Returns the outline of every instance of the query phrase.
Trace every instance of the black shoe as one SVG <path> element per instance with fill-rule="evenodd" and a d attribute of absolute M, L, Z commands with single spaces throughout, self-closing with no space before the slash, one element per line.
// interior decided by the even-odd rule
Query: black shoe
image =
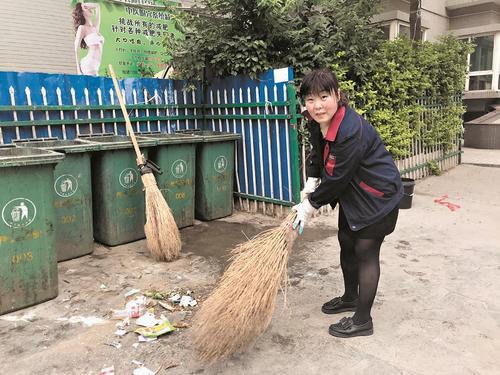
<path fill-rule="evenodd" d="M 329 330 L 329 334 L 338 337 L 346 338 L 360 336 L 368 336 L 373 334 L 373 324 L 371 319 L 365 323 L 358 325 L 354 324 L 352 317 L 343 317 L 338 323 L 330 325 Z"/>
<path fill-rule="evenodd" d="M 351 311 L 355 311 L 358 303 L 358 299 L 351 301 L 347 302 L 343 301 L 341 297 L 336 297 L 331 300 L 323 304 L 321 309 L 323 313 L 328 314 L 335 314 L 343 312 Z"/>

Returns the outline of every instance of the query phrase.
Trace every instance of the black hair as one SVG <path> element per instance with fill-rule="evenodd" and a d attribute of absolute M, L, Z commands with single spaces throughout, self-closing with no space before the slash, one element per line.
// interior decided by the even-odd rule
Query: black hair
<path fill-rule="evenodd" d="M 84 16 L 83 14 L 83 10 L 82 3 L 78 2 L 75 7 L 73 11 L 73 20 L 75 31 L 77 31 L 80 25 L 84 25 L 86 21 Z M 87 46 L 83 38 L 82 38 L 80 46 L 83 50 L 87 48 Z"/>
<path fill-rule="evenodd" d="M 334 72 L 328 69 L 318 69 L 310 72 L 305 75 L 302 81 L 299 93 L 302 100 L 308 95 L 312 94 L 317 95 L 322 91 L 331 92 L 339 96 L 339 105 L 348 105 L 348 99 L 343 92 L 339 91 L 339 85 L 338 80 Z"/>

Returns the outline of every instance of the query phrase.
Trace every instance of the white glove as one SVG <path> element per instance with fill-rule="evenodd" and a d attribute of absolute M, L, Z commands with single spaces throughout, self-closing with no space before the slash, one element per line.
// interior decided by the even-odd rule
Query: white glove
<path fill-rule="evenodd" d="M 306 223 L 310 218 L 317 210 L 317 209 L 313 207 L 307 198 L 299 204 L 291 208 L 297 212 L 297 216 L 294 222 L 292 228 L 295 230 L 298 226 L 298 232 L 300 236 L 303 231 L 304 227 Z"/>
<path fill-rule="evenodd" d="M 320 183 L 320 178 L 310 177 L 309 177 L 306 182 L 304 188 L 301 192 L 300 195 L 301 201 L 308 197 L 309 194 L 315 191 L 317 187 Z"/>

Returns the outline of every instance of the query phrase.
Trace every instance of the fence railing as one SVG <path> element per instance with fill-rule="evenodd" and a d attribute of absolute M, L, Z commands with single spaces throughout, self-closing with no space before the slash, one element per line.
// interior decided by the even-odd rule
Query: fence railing
<path fill-rule="evenodd" d="M 164 133 L 173 133 L 180 130 L 203 129 L 234 132 L 242 135 L 242 140 L 237 142 L 236 153 L 236 201 L 241 209 L 282 215 L 285 207 L 292 205 L 299 200 L 300 184 L 298 173 L 297 137 L 295 105 L 295 91 L 289 83 L 294 77 L 291 69 L 270 70 L 254 81 L 246 77 L 232 77 L 215 81 L 205 88 L 199 83 L 191 90 L 186 90 L 186 82 L 181 81 L 150 79 L 121 79 L 120 84 L 132 125 L 137 133 L 156 131 Z M 102 77 L 95 77 L 30 73 L 0 72 L 0 144 L 10 143 L 16 140 L 53 137 L 61 139 L 73 139 L 81 135 L 111 133 L 124 136 L 127 130 L 115 95 L 111 79 Z"/>
<path fill-rule="evenodd" d="M 305 174 L 300 175 L 297 134 L 296 94 L 292 83 L 294 72 L 290 69 L 270 70 L 255 80 L 244 77 L 232 77 L 213 81 L 208 88 L 198 84 L 191 90 L 185 90 L 186 82 L 181 81 L 150 79 L 124 79 L 120 83 L 134 129 L 139 133 L 155 131 L 166 133 L 192 129 L 205 129 L 237 133 L 242 135 L 242 140 L 237 142 L 235 157 L 236 176 L 235 183 L 236 204 L 240 209 L 282 215 L 287 208 L 300 200 L 300 178 L 305 179 Z M 62 139 L 72 139 L 81 135 L 109 133 L 121 135 L 126 134 L 125 124 L 109 78 L 29 73 L 0 72 L 0 145 L 20 139 L 54 137 Z M 449 148 L 425 145 L 424 136 L 431 126 L 436 113 L 445 108 L 429 99 L 422 99 L 417 103 L 423 107 L 421 118 L 424 124 L 412 141 L 409 157 L 395 161 L 403 176 L 418 179 L 433 173 L 429 163 L 434 163 L 441 170 L 446 170 L 460 163 L 460 139 L 456 139 Z M 302 161 L 305 153 L 302 148 Z"/>
<path fill-rule="evenodd" d="M 428 145 L 425 141 L 425 134 L 435 125 L 434 122 L 437 117 L 446 107 L 431 98 L 422 98 L 417 100 L 417 104 L 422 107 L 423 111 L 420 115 L 420 119 L 423 124 L 420 128 L 415 136 L 412 140 L 409 156 L 395 161 L 400 171 L 402 176 L 414 179 L 420 179 L 434 173 L 432 164 L 441 171 L 445 171 L 461 163 L 461 137 L 457 136 L 448 147 L 441 145 Z M 460 103 L 461 99 L 458 97 L 454 99 L 454 103 Z"/>

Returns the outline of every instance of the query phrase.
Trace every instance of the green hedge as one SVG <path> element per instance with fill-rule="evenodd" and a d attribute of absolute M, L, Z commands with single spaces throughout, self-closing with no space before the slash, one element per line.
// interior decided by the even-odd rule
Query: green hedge
<path fill-rule="evenodd" d="M 451 36 L 446 36 L 435 42 L 426 42 L 414 44 L 406 38 L 383 42 L 374 54 L 370 79 L 357 83 L 346 78 L 347 69 L 335 63 L 330 66 L 338 75 L 341 82 L 341 89 L 349 95 L 351 105 L 367 118 L 377 129 L 388 149 L 398 159 L 409 155 L 411 142 L 415 135 L 422 130 L 424 145 L 432 145 L 448 149 L 463 131 L 462 116 L 465 110 L 460 98 L 464 87 L 467 68 L 467 54 L 472 52 L 471 45 Z M 432 102 L 432 106 L 422 105 L 424 97 L 426 102 Z M 334 61 L 339 60 L 338 55 Z"/>

